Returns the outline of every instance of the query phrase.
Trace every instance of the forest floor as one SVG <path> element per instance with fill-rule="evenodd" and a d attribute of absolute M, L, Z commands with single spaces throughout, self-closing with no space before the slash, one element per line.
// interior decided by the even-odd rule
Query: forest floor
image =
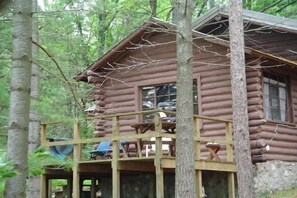
<path fill-rule="evenodd" d="M 289 189 L 276 192 L 262 195 L 257 197 L 258 198 L 297 198 L 297 187 L 295 188 Z"/>

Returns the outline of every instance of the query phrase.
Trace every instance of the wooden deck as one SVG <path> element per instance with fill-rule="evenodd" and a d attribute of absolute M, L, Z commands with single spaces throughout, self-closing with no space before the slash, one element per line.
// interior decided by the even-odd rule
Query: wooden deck
<path fill-rule="evenodd" d="M 79 121 L 75 121 L 73 128 L 73 139 L 68 141 L 50 142 L 47 139 L 47 127 L 50 124 L 42 124 L 41 137 L 41 144 L 45 147 L 61 145 L 74 145 L 73 156 L 75 163 L 70 173 L 60 169 L 49 168 L 45 169 L 45 172 L 42 178 L 41 198 L 45 198 L 49 197 L 48 192 L 48 179 L 64 178 L 71 180 L 72 188 L 72 197 L 79 198 L 80 194 L 80 179 L 86 176 L 99 175 L 104 175 L 112 177 L 112 198 L 120 198 L 120 177 L 121 173 L 130 172 L 150 172 L 155 174 L 156 178 L 156 198 L 164 198 L 164 173 L 169 172 L 175 172 L 176 162 L 174 155 L 170 156 L 162 150 L 162 138 L 170 138 L 175 142 L 176 135 L 173 133 L 167 133 L 162 130 L 162 122 L 157 113 L 158 111 L 145 112 L 146 113 L 155 113 L 154 126 L 154 130 L 146 133 L 124 134 L 120 134 L 120 119 L 126 116 L 142 115 L 144 112 L 139 112 L 127 113 L 97 117 L 97 119 L 112 118 L 112 136 L 99 138 L 81 138 L 80 133 L 80 125 Z M 200 116 L 194 116 L 195 126 L 194 140 L 195 146 L 195 162 L 197 191 L 197 198 L 202 196 L 202 171 L 219 171 L 228 173 L 228 193 L 230 198 L 235 198 L 235 189 L 234 176 L 236 172 L 236 167 L 233 158 L 232 125 L 230 121 Z M 112 141 L 112 159 L 89 160 L 82 158 L 82 149 L 84 144 L 97 143 L 103 141 Z M 124 140 L 127 141 L 135 141 L 139 143 L 143 140 L 148 140 L 151 138 L 155 138 L 154 144 L 156 148 L 152 155 L 141 155 L 140 152 L 143 152 L 143 144 L 136 146 L 136 150 L 134 155 L 124 156 L 120 151 L 120 142 Z M 225 123 L 225 138 L 211 137 L 200 137 L 200 126 L 201 120 L 210 120 L 214 122 Z M 218 144 L 222 146 L 222 150 L 218 154 L 221 160 L 208 158 L 211 154 L 201 150 L 204 145 L 209 142 Z M 165 112 L 168 114 L 173 112 Z"/>

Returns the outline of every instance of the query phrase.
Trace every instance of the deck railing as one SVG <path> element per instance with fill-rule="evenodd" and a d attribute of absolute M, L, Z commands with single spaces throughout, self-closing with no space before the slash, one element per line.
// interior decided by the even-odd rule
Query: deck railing
<path fill-rule="evenodd" d="M 164 133 L 162 130 L 162 118 L 159 117 L 159 112 L 163 112 L 167 115 L 174 116 L 176 112 L 155 110 L 143 111 L 139 112 L 123 113 L 108 115 L 97 116 L 85 119 L 89 120 L 104 119 L 112 119 L 112 131 L 111 136 L 100 137 L 82 138 L 80 131 L 80 120 L 75 120 L 73 124 L 73 139 L 52 142 L 48 141 L 50 137 L 47 137 L 47 130 L 48 126 L 57 125 L 62 125 L 62 122 L 57 122 L 41 123 L 41 145 L 47 148 L 51 146 L 73 145 L 73 161 L 82 161 L 82 149 L 84 144 L 97 144 L 102 141 L 112 141 L 112 156 L 115 158 L 120 158 L 119 154 L 120 148 L 120 142 L 127 141 L 133 141 L 138 142 L 141 140 L 150 140 L 151 138 L 155 138 L 156 155 L 159 151 L 162 157 L 162 138 L 171 138 L 174 143 L 177 135 L 170 133 Z M 232 129 L 232 122 L 228 120 L 208 117 L 204 116 L 194 115 L 194 130 L 195 152 L 196 159 L 198 160 L 202 159 L 201 157 L 202 145 L 209 143 L 213 143 L 221 145 L 226 150 L 225 159 L 227 161 L 233 162 L 233 152 Z M 133 133 L 133 128 L 131 127 L 131 133 L 121 133 L 120 124 L 120 120 L 128 116 L 141 116 L 145 114 L 154 114 L 154 120 L 155 130 L 148 133 L 139 134 Z M 201 136 L 201 132 L 203 120 L 219 123 L 223 123 L 225 126 L 225 132 L 224 136 L 216 137 L 209 137 Z M 153 144 L 151 140 L 144 143 Z M 135 155 L 138 157 L 143 157 L 138 154 Z M 137 152 L 142 152 L 143 145 L 140 151 Z M 207 131 L 203 133 L 207 134 Z M 167 140 L 166 144 L 168 144 Z"/>
<path fill-rule="evenodd" d="M 163 169 L 166 165 L 170 168 L 175 168 L 175 160 L 168 159 L 161 164 L 161 159 L 169 158 L 164 155 L 162 149 L 162 138 L 171 138 L 174 143 L 176 139 L 176 135 L 173 133 L 167 133 L 162 130 L 162 118 L 159 117 L 159 112 L 163 112 L 168 115 L 175 115 L 175 112 L 155 110 L 151 111 L 139 112 L 123 113 L 108 115 L 97 116 L 89 118 L 86 120 L 105 119 L 112 119 L 112 132 L 111 136 L 102 137 L 82 138 L 80 131 L 80 121 L 76 120 L 73 125 L 73 139 L 55 142 L 50 142 L 47 137 L 47 127 L 58 124 L 61 125 L 61 123 L 43 123 L 41 126 L 41 145 L 45 147 L 64 145 L 73 145 L 73 158 L 74 162 L 73 173 L 73 188 L 73 197 L 79 197 L 79 175 L 79 164 L 84 163 L 93 163 L 103 160 L 111 161 L 112 171 L 113 197 L 120 197 L 119 192 L 120 187 L 119 186 L 120 176 L 119 171 L 119 162 L 123 160 L 132 160 L 143 159 L 148 156 L 141 156 L 142 149 L 141 140 L 149 140 L 154 137 L 156 140 L 152 143 L 150 140 L 149 144 L 154 144 L 156 148 L 155 153 L 153 157 L 155 165 L 156 177 L 156 197 L 163 197 L 164 190 L 163 187 Z M 206 156 L 210 156 L 211 162 L 218 159 L 211 160 L 215 155 L 211 156 L 211 154 L 216 154 L 217 152 L 216 147 L 213 151 L 212 149 L 213 144 L 220 147 L 223 145 L 223 150 L 225 150 L 224 159 L 221 161 L 233 163 L 232 168 L 228 169 L 228 165 L 223 171 L 230 172 L 228 179 L 230 175 L 229 181 L 231 181 L 229 185 L 231 190 L 229 192 L 233 195 L 229 197 L 234 197 L 234 174 L 235 170 L 233 160 L 232 124 L 232 121 L 196 115 L 194 115 L 194 130 L 195 160 L 198 162 L 202 160 L 202 145 L 212 144 L 210 150 L 212 153 L 207 153 Z M 120 121 L 127 117 L 135 116 L 136 119 L 145 114 L 154 114 L 154 130 L 147 133 L 140 134 L 132 133 L 121 133 Z M 88 160 L 82 159 L 82 149 L 84 144 L 97 144 L 102 141 L 112 141 L 112 159 Z M 211 122 L 223 123 L 225 127 L 225 136 L 222 135 L 214 137 L 206 137 L 207 131 L 204 131 L 202 125 L 204 121 Z M 120 141 L 136 141 L 138 150 L 135 157 L 123 157 L 120 153 Z M 197 173 L 198 185 L 202 187 L 202 177 L 201 166 L 206 163 L 198 163 Z M 214 170 L 220 170 L 218 165 L 210 162 L 205 167 L 213 166 Z M 201 188 L 199 188 L 198 197 L 202 194 Z"/>

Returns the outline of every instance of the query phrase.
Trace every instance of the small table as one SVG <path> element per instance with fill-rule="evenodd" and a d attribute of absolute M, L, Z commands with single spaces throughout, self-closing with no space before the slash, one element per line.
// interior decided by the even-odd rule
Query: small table
<path fill-rule="evenodd" d="M 219 161 L 221 160 L 217 153 L 219 153 L 217 152 L 221 149 L 221 145 L 219 143 L 209 142 L 205 145 L 206 147 L 209 152 L 209 157 L 208 155 L 207 160 L 211 160 L 214 159 Z"/>
<path fill-rule="evenodd" d="M 138 134 L 143 134 L 147 132 L 148 131 L 154 131 L 155 129 L 155 123 L 153 122 L 144 122 L 140 123 L 136 123 L 131 125 L 131 127 L 135 129 L 137 135 Z M 175 132 L 176 127 L 176 123 L 172 122 L 161 122 L 162 126 L 162 129 L 166 132 L 172 134 L 176 133 Z M 137 149 L 138 153 L 138 156 L 141 157 L 142 155 L 142 146 L 141 139 L 137 139 L 136 142 Z"/>

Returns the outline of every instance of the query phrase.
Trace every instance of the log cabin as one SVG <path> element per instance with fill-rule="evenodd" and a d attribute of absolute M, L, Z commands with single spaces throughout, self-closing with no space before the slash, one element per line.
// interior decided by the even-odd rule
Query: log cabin
<path fill-rule="evenodd" d="M 176 60 L 175 25 L 153 18 L 146 22 L 91 65 L 75 77 L 75 80 L 93 84 L 93 96 L 95 107 L 93 119 L 95 124 L 94 139 L 80 139 L 78 122 L 74 128 L 74 140 L 65 142 L 74 145 L 74 157 L 78 162 L 73 169 L 71 174 L 62 171 L 58 173 L 47 169 L 43 177 L 43 197 L 47 197 L 49 179 L 67 178 L 72 186 L 68 191 L 73 193 L 73 197 L 82 197 L 82 179 L 91 179 L 91 189 L 96 189 L 100 177 L 102 197 L 174 197 L 174 171 L 175 165 L 174 144 L 168 143 L 168 148 L 174 146 L 165 155 L 163 150 L 164 138 L 175 139 L 175 134 L 170 132 L 168 127 L 175 121 L 176 87 Z M 249 11 L 244 11 L 245 27 L 245 48 L 248 112 L 252 159 L 254 163 L 277 160 L 297 162 L 297 70 L 296 66 L 297 40 L 297 21 Z M 195 154 L 198 192 L 196 197 L 235 197 L 235 184 L 234 175 L 236 171 L 232 151 L 232 105 L 228 32 L 228 12 L 220 8 L 214 8 L 193 22 L 193 105 L 195 125 Z M 81 159 L 81 144 L 100 142 L 106 140 L 112 141 L 112 159 L 101 159 L 89 161 Z M 222 172 L 227 174 L 221 178 L 228 181 L 224 186 L 227 190 L 215 191 L 219 187 L 211 184 Z M 153 136 L 156 149 L 152 157 L 144 152 L 144 142 L 150 144 Z M 147 185 L 144 178 L 135 174 L 153 173 L 153 184 Z M 46 123 L 42 131 L 42 145 L 53 146 L 58 144 L 46 141 Z M 142 191 L 135 183 L 142 183 L 146 190 Z M 90 198 L 96 197 L 96 190 L 91 190 Z M 140 123 L 153 123 L 150 127 Z M 106 190 L 107 182 L 111 189 Z M 128 149 L 125 142 L 130 142 Z M 218 151 L 215 144 L 220 144 Z M 152 133 L 144 133 L 149 129 Z M 134 175 L 134 180 L 128 176 Z M 169 133 L 160 133 L 165 130 Z"/>

